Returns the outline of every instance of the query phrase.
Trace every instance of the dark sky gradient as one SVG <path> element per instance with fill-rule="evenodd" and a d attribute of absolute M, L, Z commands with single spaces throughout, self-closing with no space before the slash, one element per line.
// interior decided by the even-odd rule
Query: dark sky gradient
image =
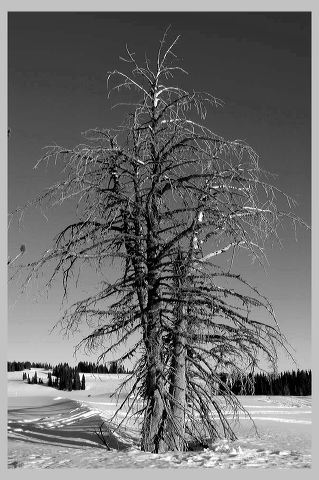
<path fill-rule="evenodd" d="M 224 108 L 211 112 L 207 119 L 209 128 L 226 138 L 246 140 L 260 154 L 262 167 L 278 175 L 277 186 L 297 200 L 296 213 L 310 224 L 311 186 L 311 83 L 310 15 L 306 13 L 234 13 L 200 12 L 184 13 L 27 13 L 9 13 L 9 76 L 8 80 L 9 122 L 12 133 L 9 139 L 8 182 L 8 199 L 9 211 L 24 203 L 58 178 L 59 168 L 32 169 L 42 153 L 42 147 L 54 143 L 70 147 L 81 142 L 80 133 L 88 128 L 116 126 L 124 114 L 123 108 L 109 110 L 119 98 L 115 96 L 107 101 L 106 72 L 120 67 L 119 56 L 124 54 L 126 42 L 142 59 L 145 51 L 152 56 L 167 26 L 171 25 L 171 38 L 181 35 L 175 51 L 189 75 L 179 77 L 177 83 L 186 88 L 208 91 L 225 101 Z M 246 267 L 245 275 L 267 295 L 276 309 L 279 323 L 296 351 L 295 356 L 301 368 L 310 368 L 310 233 L 298 228 L 296 243 L 293 229 L 287 227 L 280 232 L 284 248 L 272 247 L 268 251 L 269 265 L 266 273 L 254 265 Z M 33 301 L 36 288 L 22 298 L 18 298 L 16 285 L 9 285 L 9 359 L 23 360 L 72 361 L 72 346 L 76 339 L 64 340 L 56 333 L 49 335 L 49 331 L 61 313 L 59 290 L 55 289 L 46 297 Z M 49 222 L 37 211 L 27 213 L 20 228 L 14 223 L 9 230 L 9 255 L 14 256 L 23 242 L 27 245 L 26 261 L 48 247 L 52 238 L 72 215 L 71 205 L 49 213 Z M 283 356 L 279 368 L 293 368 L 291 363 Z"/>

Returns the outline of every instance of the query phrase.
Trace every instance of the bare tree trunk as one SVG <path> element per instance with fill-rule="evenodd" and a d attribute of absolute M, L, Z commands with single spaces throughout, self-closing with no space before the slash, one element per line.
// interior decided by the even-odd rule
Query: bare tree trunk
<path fill-rule="evenodd" d="M 176 332 L 173 341 L 172 363 L 171 390 L 171 394 L 173 398 L 172 402 L 172 415 L 174 424 L 170 426 L 169 436 L 172 442 L 171 448 L 176 451 L 183 451 L 185 448 L 185 419 L 186 397 L 186 341 L 185 337 L 187 321 L 186 314 L 186 309 L 185 305 L 182 309 L 182 314 L 179 319 L 176 326 Z"/>
<path fill-rule="evenodd" d="M 141 446 L 142 450 L 147 452 L 158 453 L 164 450 L 164 446 L 162 441 L 164 422 L 164 405 L 162 396 L 163 390 L 163 381 L 161 367 L 160 369 L 161 363 L 160 344 L 156 339 L 158 332 L 154 329 L 150 340 L 153 344 L 153 348 L 149 347 L 151 357 L 147 375 L 147 404 L 143 422 Z"/>
<path fill-rule="evenodd" d="M 185 448 L 185 420 L 186 398 L 186 340 L 185 336 L 187 328 L 187 307 L 182 289 L 186 282 L 186 267 L 182 252 L 179 249 L 174 263 L 175 283 L 177 294 L 177 304 L 175 312 L 175 322 L 173 336 L 170 386 L 171 404 L 171 413 L 172 417 L 169 421 L 168 432 L 170 443 L 170 448 L 176 451 L 183 451 Z"/>
<path fill-rule="evenodd" d="M 161 329 L 159 289 L 157 285 L 157 278 L 158 274 L 151 273 L 149 277 L 149 281 L 153 286 L 149 293 L 147 311 L 147 323 L 144 335 L 144 339 L 147 356 L 146 409 L 143 422 L 141 448 L 145 451 L 157 453 L 165 449 L 163 441 L 162 442 L 165 417 L 164 412 L 165 412 L 163 399 L 164 391 L 164 383 L 162 351 L 163 347 Z"/>
<path fill-rule="evenodd" d="M 144 330 L 144 341 L 147 357 L 147 371 L 146 394 L 147 402 L 142 431 L 142 450 L 158 453 L 166 449 L 163 439 L 166 412 L 164 402 L 165 389 L 163 357 L 163 344 L 161 318 L 161 310 L 160 265 L 157 257 L 160 245 L 159 226 L 159 195 L 157 189 L 157 184 L 161 168 L 158 154 L 156 150 L 156 102 L 157 80 L 154 81 L 152 92 L 153 98 L 152 102 L 150 127 L 151 132 L 150 139 L 150 153 L 153 160 L 152 184 L 146 207 L 147 213 L 146 221 L 147 225 L 147 247 L 148 287 L 147 324 Z"/>

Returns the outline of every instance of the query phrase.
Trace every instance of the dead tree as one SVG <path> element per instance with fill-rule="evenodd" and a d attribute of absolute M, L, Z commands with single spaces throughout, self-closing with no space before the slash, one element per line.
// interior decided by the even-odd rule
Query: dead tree
<path fill-rule="evenodd" d="M 118 408 L 127 408 L 126 419 L 135 414 L 142 417 L 142 449 L 146 451 L 184 450 L 190 441 L 204 442 L 205 438 L 225 435 L 234 438 L 233 429 L 224 412 L 224 405 L 216 396 L 216 385 L 223 384 L 219 372 L 235 369 L 239 374 L 258 365 L 258 355 L 261 351 L 274 366 L 276 359 L 276 344 L 286 345 L 269 302 L 231 268 L 235 255 L 244 252 L 263 263 L 266 241 L 276 237 L 277 227 L 284 218 L 300 222 L 290 211 L 283 213 L 277 207 L 276 197 L 282 194 L 269 183 L 267 175 L 260 169 L 258 155 L 250 146 L 239 140 L 230 141 L 211 131 L 204 123 L 208 108 L 220 106 L 222 102 L 206 92 L 186 91 L 173 83 L 174 75 L 186 72 L 178 64 L 173 50 L 178 38 L 169 44 L 165 33 L 153 64 L 147 57 L 142 65 L 127 47 L 125 60 L 129 72 L 113 71 L 108 74 L 108 91 L 126 91 L 131 100 L 126 105 L 128 116 L 118 129 L 93 129 L 84 133 L 85 142 L 73 148 L 50 146 L 41 161 L 53 160 L 64 164 L 63 179 L 29 205 L 53 206 L 71 200 L 75 204 L 76 219 L 61 230 L 52 246 L 37 260 L 27 265 L 25 285 L 51 266 L 48 287 L 61 274 L 65 297 L 76 275 L 85 275 L 86 265 L 103 278 L 96 292 L 75 302 L 65 313 L 61 321 L 65 332 L 73 333 L 86 321 L 92 330 L 77 346 L 99 351 L 100 361 L 133 338 L 134 342 L 116 361 L 136 358 L 133 374 L 121 385 L 118 394 L 125 388 L 128 394 Z M 242 407 L 226 385 L 222 387 L 224 400 L 236 411 Z M 254 318 L 255 308 L 266 311 L 270 320 L 261 321 Z M 111 267 L 114 279 L 107 278 Z M 231 262 L 216 260 L 223 257 Z"/>

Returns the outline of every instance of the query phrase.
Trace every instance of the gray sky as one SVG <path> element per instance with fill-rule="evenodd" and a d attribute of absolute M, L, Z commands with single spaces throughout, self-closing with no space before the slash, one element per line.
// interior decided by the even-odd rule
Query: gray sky
<path fill-rule="evenodd" d="M 88 128 L 116 126 L 124 114 L 124 109 L 109 110 L 118 98 L 107 100 L 106 87 L 106 72 L 120 66 L 119 56 L 124 54 L 126 42 L 140 57 L 154 52 L 167 26 L 171 25 L 171 36 L 182 35 L 175 51 L 189 75 L 179 80 L 184 87 L 209 91 L 226 102 L 224 108 L 211 113 L 207 119 L 210 129 L 227 138 L 245 140 L 260 153 L 262 167 L 278 175 L 276 185 L 299 202 L 295 212 L 310 224 L 311 187 L 310 68 L 310 16 L 305 13 L 219 13 L 213 12 L 193 13 L 27 13 L 9 13 L 9 60 L 8 97 L 9 125 L 12 130 L 9 142 L 8 179 L 8 206 L 10 211 L 29 200 L 57 178 L 59 168 L 32 169 L 41 155 L 43 146 L 55 143 L 69 147 L 81 142 L 80 133 Z M 281 327 L 295 349 L 300 368 L 310 368 L 310 233 L 298 228 L 296 242 L 293 228 L 279 231 L 284 248 L 272 247 L 268 251 L 269 266 L 266 273 L 254 265 L 247 266 L 244 274 L 272 301 Z M 72 361 L 72 348 L 77 339 L 65 340 L 57 333 L 48 333 L 61 313 L 59 289 L 53 289 L 50 295 L 33 300 L 36 288 L 20 299 L 15 284 L 9 284 L 9 360 L 53 361 Z M 27 247 L 26 260 L 33 258 L 48 247 L 52 239 L 71 217 L 73 209 L 67 207 L 49 213 L 49 222 L 38 212 L 28 211 L 19 229 L 15 222 L 9 229 L 9 255 L 15 256 L 23 242 Z M 293 368 L 292 364 L 283 356 L 279 368 Z M 77 359 L 95 360 L 81 356 Z"/>

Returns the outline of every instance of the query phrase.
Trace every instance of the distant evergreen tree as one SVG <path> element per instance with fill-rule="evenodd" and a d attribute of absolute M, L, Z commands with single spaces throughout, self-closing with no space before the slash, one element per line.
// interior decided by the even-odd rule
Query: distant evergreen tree
<path fill-rule="evenodd" d="M 311 395 L 312 394 L 311 381 L 311 371 L 310 369 L 307 373 L 307 377 L 306 390 L 308 392 L 307 395 Z"/>
<path fill-rule="evenodd" d="M 126 373 L 125 371 L 125 367 L 124 369 L 123 365 L 119 364 L 117 366 L 117 372 L 118 374 L 122 374 Z"/>
<path fill-rule="evenodd" d="M 81 383 L 81 390 L 85 390 L 85 377 L 83 373 Z"/>
<path fill-rule="evenodd" d="M 109 373 L 111 374 L 115 374 L 116 372 L 116 362 L 111 362 L 109 368 Z"/>
<path fill-rule="evenodd" d="M 48 386 L 51 387 L 53 386 L 52 375 L 49 371 L 48 376 Z"/>
<path fill-rule="evenodd" d="M 284 383 L 282 391 L 282 395 L 286 395 L 289 396 L 290 394 L 289 386 L 288 383 Z"/>
<path fill-rule="evenodd" d="M 77 369 L 76 368 L 74 372 L 73 389 L 76 390 L 81 390 L 81 382 L 79 373 Z"/>

